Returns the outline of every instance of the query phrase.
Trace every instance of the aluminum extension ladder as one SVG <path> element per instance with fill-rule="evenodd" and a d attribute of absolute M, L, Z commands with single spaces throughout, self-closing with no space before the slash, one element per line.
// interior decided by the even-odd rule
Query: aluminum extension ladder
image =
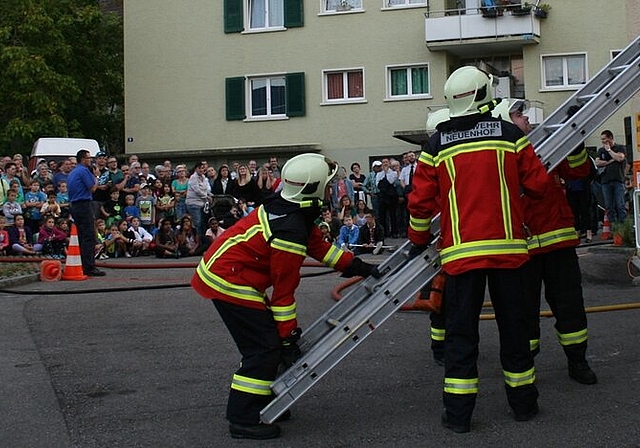
<path fill-rule="evenodd" d="M 410 259 L 408 255 L 411 245 L 408 241 L 378 267 L 383 276 L 379 279 L 370 277 L 362 281 L 307 329 L 303 333 L 298 345 L 304 355 L 274 381 L 272 389 L 276 396 L 261 412 L 261 419 L 265 424 L 273 422 L 369 335 L 409 300 L 441 270 L 440 259 L 434 243 L 419 256 Z M 640 35 L 620 53 L 581 89 L 568 99 L 541 124 L 529 134 L 529 139 L 548 170 L 554 169 L 570 152 L 590 135 L 610 116 L 640 89 Z M 432 235 L 439 236 L 439 221 L 437 217 L 432 221 Z M 567 115 L 568 109 L 575 104 L 582 107 L 568 120 Z"/>

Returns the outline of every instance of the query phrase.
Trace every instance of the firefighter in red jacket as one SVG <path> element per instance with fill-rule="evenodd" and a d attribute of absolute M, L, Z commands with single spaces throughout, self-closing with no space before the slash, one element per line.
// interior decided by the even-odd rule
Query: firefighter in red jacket
<path fill-rule="evenodd" d="M 539 320 L 541 288 L 544 281 L 545 297 L 556 320 L 555 326 L 557 338 L 567 357 L 569 377 L 582 384 L 597 384 L 597 376 L 591 369 L 586 359 L 588 331 L 581 284 L 581 273 L 575 248 L 580 242 L 574 226 L 574 216 L 565 194 L 565 188 L 560 180 L 568 181 L 587 177 L 592 174 L 594 167 L 586 152 L 584 145 L 581 145 L 548 174 L 548 188 L 546 196 L 539 199 L 524 196 L 525 222 L 531 234 L 528 244 L 531 259 L 528 263 L 529 272 L 527 289 L 532 320 L 530 347 L 534 354 L 539 353 L 540 329 Z M 517 125 L 523 132 L 528 133 L 531 129 L 528 118 L 524 113 L 527 103 L 523 100 L 503 100 L 494 111 L 494 115 L 498 114 Z M 576 112 L 577 108 L 569 110 L 570 115 Z"/>
<path fill-rule="evenodd" d="M 478 389 L 477 363 L 479 338 L 478 325 L 487 280 L 500 334 L 501 346 L 500 353 L 508 402 L 513 410 L 515 419 L 521 421 L 532 419 L 538 411 L 534 364 L 525 327 L 527 315 L 522 305 L 524 301 L 524 263 L 529 260 L 520 193 L 541 197 L 546 191 L 546 172 L 525 135 L 513 124 L 494 118 L 489 112 L 494 104 L 491 94 L 492 77 L 474 67 L 461 67 L 450 76 L 444 87 L 451 119 L 438 125 L 438 132 L 431 137 L 428 149 L 422 153 L 414 178 L 414 189 L 409 198 L 410 223 L 409 236 L 418 253 L 430 240 L 430 224 L 437 211 L 441 210 L 441 255 L 442 269 L 447 275 L 445 290 L 446 305 L 445 371 L 443 401 L 445 410 L 442 417 L 444 426 L 456 432 L 469 432 Z"/>
<path fill-rule="evenodd" d="M 260 424 L 260 412 L 273 398 L 270 386 L 275 379 L 280 364 L 290 366 L 300 354 L 296 344 L 301 332 L 296 319 L 296 304 L 294 293 L 300 281 L 300 268 L 307 255 L 342 272 L 344 276 L 377 274 L 373 266 L 323 240 L 321 231 L 313 222 L 319 216 L 326 185 L 337 172 L 337 165 L 319 154 L 301 154 L 288 161 L 282 169 L 283 190 L 223 233 L 209 248 L 203 257 L 191 281 L 193 287 L 202 297 L 212 300 L 242 355 L 241 367 L 233 375 L 227 409 L 231 436 L 235 438 L 266 439 L 280 436 L 280 427 L 276 424 Z M 273 285 L 271 298 L 264 292 Z"/>

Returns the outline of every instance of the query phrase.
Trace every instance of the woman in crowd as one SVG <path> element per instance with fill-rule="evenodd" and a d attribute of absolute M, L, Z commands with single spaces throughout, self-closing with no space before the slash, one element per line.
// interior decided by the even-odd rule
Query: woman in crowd
<path fill-rule="evenodd" d="M 190 216 L 194 228 L 198 235 L 202 238 L 205 232 L 204 224 L 206 222 L 204 218 L 208 212 L 209 204 L 211 197 L 211 187 L 205 175 L 207 164 L 205 161 L 198 161 L 195 165 L 193 174 L 189 178 L 186 200 L 187 211 Z"/>
<path fill-rule="evenodd" d="M 180 228 L 177 234 L 177 239 L 180 256 L 184 257 L 191 256 L 198 256 L 203 254 L 207 247 L 203 244 L 200 236 L 193 225 L 191 218 L 188 216 L 184 216 L 180 222 Z"/>
<path fill-rule="evenodd" d="M 237 182 L 233 193 L 233 196 L 238 199 L 242 198 L 246 200 L 248 206 L 255 207 L 261 203 L 260 196 L 260 191 L 256 182 L 251 175 L 247 165 L 241 164 L 238 168 L 238 177 L 236 181 Z"/>
<path fill-rule="evenodd" d="M 232 195 L 235 188 L 235 180 L 230 177 L 230 173 L 228 165 L 225 164 L 220 166 L 218 171 L 218 175 L 213 184 L 212 189 L 212 195 Z"/>
<path fill-rule="evenodd" d="M 186 194 L 188 187 L 188 182 L 189 180 L 186 175 L 186 165 L 178 165 L 176 168 L 176 179 L 173 180 L 171 184 L 172 189 L 175 199 L 175 219 L 179 220 L 187 213 L 186 206 Z"/>

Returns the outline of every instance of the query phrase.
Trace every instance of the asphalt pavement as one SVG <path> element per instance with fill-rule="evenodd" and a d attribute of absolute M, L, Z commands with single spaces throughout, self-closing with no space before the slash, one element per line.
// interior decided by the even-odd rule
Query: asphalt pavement
<path fill-rule="evenodd" d="M 293 419 L 282 424 L 282 438 L 263 442 L 232 440 L 224 416 L 230 378 L 240 359 L 233 342 L 211 303 L 202 299 L 187 286 L 197 259 L 161 260 L 146 258 L 104 261 L 107 276 L 80 281 L 43 282 L 37 281 L 19 285 L 1 285 L 0 392 L 0 447 L 187 447 L 250 446 L 299 447 L 420 446 L 567 447 L 640 446 L 640 311 L 636 309 L 589 313 L 589 362 L 600 380 L 596 386 L 581 385 L 568 378 L 564 354 L 556 341 L 552 319 L 542 319 L 542 353 L 535 359 L 541 412 L 532 422 L 515 422 L 506 403 L 495 321 L 481 321 L 480 389 L 470 434 L 454 434 L 440 425 L 443 369 L 433 363 L 429 347 L 429 318 L 422 312 L 397 312 L 292 407 Z M 628 253 L 606 247 L 579 250 L 587 308 L 640 302 L 640 290 L 625 273 Z M 335 273 L 304 278 L 297 293 L 299 318 L 303 329 L 333 305 L 332 290 L 346 281 Z M 327 272 L 322 268 L 303 268 L 305 274 Z M 377 263 L 387 255 L 364 256 Z"/>

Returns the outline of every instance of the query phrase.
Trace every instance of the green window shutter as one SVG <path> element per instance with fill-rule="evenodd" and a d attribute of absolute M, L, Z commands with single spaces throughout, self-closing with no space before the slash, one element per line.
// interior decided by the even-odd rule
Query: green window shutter
<path fill-rule="evenodd" d="M 243 22 L 243 0 L 224 0 L 224 33 L 235 33 L 244 31 Z"/>
<path fill-rule="evenodd" d="M 303 0 L 284 0 L 284 23 L 285 27 L 289 28 L 296 27 L 301 27 L 304 25 Z"/>
<path fill-rule="evenodd" d="M 304 73 L 291 73 L 285 75 L 286 87 L 286 95 L 287 109 L 286 113 L 288 117 L 303 116 L 306 114 L 305 105 L 305 82 Z"/>
<path fill-rule="evenodd" d="M 233 78 L 226 78 L 225 83 L 226 109 L 226 120 L 242 120 L 246 118 L 245 111 L 245 77 L 235 77 Z"/>

